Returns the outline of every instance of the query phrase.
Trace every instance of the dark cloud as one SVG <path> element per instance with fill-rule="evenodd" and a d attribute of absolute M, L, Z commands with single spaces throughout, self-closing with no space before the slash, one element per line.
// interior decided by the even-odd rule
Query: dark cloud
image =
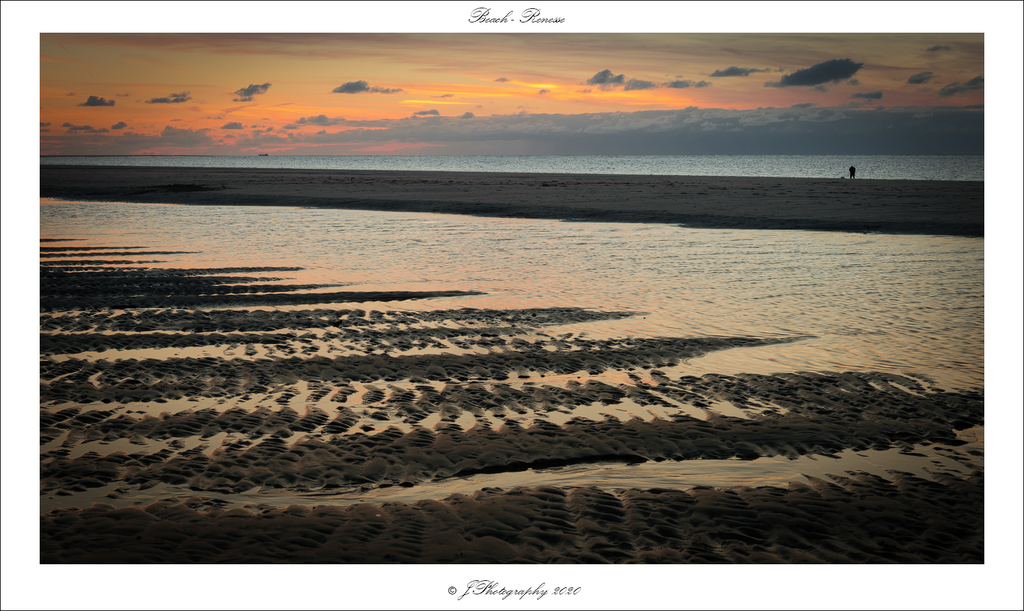
<path fill-rule="evenodd" d="M 232 130 L 237 130 L 244 129 L 243 125 L 239 122 L 229 122 L 221 127 L 221 129 Z"/>
<path fill-rule="evenodd" d="M 625 91 L 634 90 L 644 90 L 654 88 L 658 86 L 653 82 L 636 79 L 631 79 L 625 83 Z"/>
<path fill-rule="evenodd" d="M 939 97 L 950 97 L 954 95 L 962 94 L 968 91 L 984 89 L 984 76 L 978 76 L 962 84 L 959 82 L 952 83 L 941 88 L 938 94 Z"/>
<path fill-rule="evenodd" d="M 439 99 L 444 99 L 452 97 L 454 97 L 454 94 L 444 94 L 437 96 L 432 96 Z"/>
<path fill-rule="evenodd" d="M 764 87 L 814 86 L 829 83 L 834 83 L 851 78 L 865 64 L 856 62 L 850 59 L 833 59 L 784 75 L 779 81 L 765 82 Z"/>
<path fill-rule="evenodd" d="M 877 100 L 883 98 L 883 92 L 879 91 L 873 92 L 859 92 L 855 93 L 850 96 L 853 99 L 862 99 Z"/>
<path fill-rule="evenodd" d="M 625 79 L 624 74 L 614 75 L 608 68 L 597 73 L 592 77 L 586 81 L 586 84 L 592 85 L 609 86 L 620 85 L 624 84 Z"/>
<path fill-rule="evenodd" d="M 110 130 L 103 128 L 96 129 L 89 125 L 79 126 L 67 122 L 61 125 L 63 127 L 68 128 L 66 134 L 76 134 L 80 133 L 93 134 L 108 133 Z"/>
<path fill-rule="evenodd" d="M 440 113 L 435 109 L 430 109 L 428 110 L 418 111 L 413 114 L 413 116 L 440 116 Z"/>
<path fill-rule="evenodd" d="M 115 100 L 107 100 L 102 97 L 92 96 L 88 96 L 88 99 L 84 102 L 78 104 L 78 106 L 85 107 L 106 107 L 115 105 Z"/>
<path fill-rule="evenodd" d="M 188 147 L 207 146 L 212 144 L 213 140 L 208 134 L 210 130 L 205 128 L 203 129 L 193 130 L 189 128 L 177 128 L 170 126 L 165 126 L 164 130 L 161 132 L 159 146 L 166 146 Z"/>
<path fill-rule="evenodd" d="M 40 127 L 47 127 L 51 125 L 51 123 L 49 122 L 40 122 Z"/>
<path fill-rule="evenodd" d="M 711 86 L 712 83 L 708 81 L 676 80 L 668 83 L 664 83 L 663 86 L 669 88 L 676 88 L 680 89 L 693 87 L 696 88 L 701 88 Z"/>
<path fill-rule="evenodd" d="M 709 75 L 712 77 L 724 77 L 741 76 L 745 77 L 752 73 L 766 73 L 771 71 L 770 69 L 742 68 L 736 66 L 732 66 L 723 70 L 716 70 Z"/>
<path fill-rule="evenodd" d="M 808 102 L 806 103 L 800 103 L 791 105 L 791 108 L 804 109 L 810 108 L 818 105 L 815 103 Z"/>
<path fill-rule="evenodd" d="M 908 84 L 923 84 L 927 83 L 938 75 L 933 72 L 928 71 L 924 71 L 910 76 L 906 82 Z"/>
<path fill-rule="evenodd" d="M 828 91 L 826 87 L 823 86 L 825 85 L 816 85 L 818 86 L 811 87 L 810 90 L 824 93 Z M 854 83 L 852 84 L 856 84 L 858 83 Z"/>
<path fill-rule="evenodd" d="M 470 119 L 475 117 L 475 115 L 471 112 L 466 111 L 468 112 L 466 112 L 459 116 L 460 119 Z"/>
<path fill-rule="evenodd" d="M 578 93 L 588 94 L 592 92 L 592 89 L 588 88 L 586 89 L 577 90 L 577 94 Z"/>
<path fill-rule="evenodd" d="M 404 92 L 404 90 L 397 88 L 386 88 L 375 86 L 370 87 L 366 81 L 360 80 L 345 83 L 333 89 L 331 93 L 344 93 L 348 94 L 363 93 L 374 93 L 391 94 Z"/>
<path fill-rule="evenodd" d="M 296 121 L 290 124 L 283 126 L 284 129 L 296 129 L 301 126 L 327 126 L 344 124 L 347 121 L 341 117 L 330 118 L 322 114 L 320 115 L 300 118 Z"/>
<path fill-rule="evenodd" d="M 67 97 L 73 97 L 77 95 L 76 92 L 68 92 L 64 95 Z"/>
<path fill-rule="evenodd" d="M 540 89 L 538 93 L 539 95 L 543 95 L 551 92 L 547 89 Z"/>
<path fill-rule="evenodd" d="M 947 45 L 936 45 L 929 48 L 925 50 L 929 52 L 950 51 L 954 51 L 954 47 Z"/>
<path fill-rule="evenodd" d="M 183 103 L 191 99 L 190 92 L 175 93 L 170 93 L 167 97 L 157 98 L 152 98 L 146 101 L 147 104 L 162 104 Z"/>
<path fill-rule="evenodd" d="M 115 97 L 130 97 L 130 94 L 126 93 L 124 94 L 115 94 Z"/>
<path fill-rule="evenodd" d="M 246 102 L 253 101 L 255 95 L 264 94 L 268 90 L 272 83 L 265 83 L 263 84 L 251 84 L 247 87 L 242 88 L 233 92 L 238 98 L 232 100 L 236 102 Z"/>
<path fill-rule="evenodd" d="M 500 77 L 496 79 L 495 78 L 493 82 L 497 82 L 502 83 L 507 82 L 510 80 L 504 77 Z"/>
<path fill-rule="evenodd" d="M 112 125 L 110 129 L 115 130 L 119 130 L 123 129 L 127 127 L 127 124 L 123 121 L 121 121 L 117 123 L 113 125 Z"/>

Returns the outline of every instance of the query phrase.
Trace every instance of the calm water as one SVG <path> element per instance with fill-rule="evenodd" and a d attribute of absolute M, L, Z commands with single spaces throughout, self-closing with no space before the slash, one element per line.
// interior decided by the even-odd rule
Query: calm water
<path fill-rule="evenodd" d="M 373 305 L 373 309 L 411 309 L 569 307 L 640 311 L 648 314 L 612 322 L 580 324 L 564 329 L 596 338 L 634 336 L 814 336 L 807 340 L 779 346 L 721 351 L 680 366 L 680 373 L 770 373 L 790 371 L 884 371 L 925 374 L 949 389 L 983 386 L 984 240 L 974 238 L 694 229 L 665 225 L 586 223 L 316 209 L 45 202 L 40 208 L 41 236 L 87 238 L 90 246 L 148 246 L 157 250 L 186 250 L 198 253 L 143 258 L 167 260 L 152 267 L 298 266 L 307 270 L 284 274 L 298 283 L 352 283 L 350 290 L 477 290 L 487 295 Z"/>
<path fill-rule="evenodd" d="M 862 155 L 840 156 L 774 155 L 600 156 L 422 156 L 110 156 L 88 157 L 40 157 L 41 165 L 115 165 L 171 167 L 424 171 L 655 175 L 837 178 L 848 175 L 848 167 L 856 166 L 858 178 L 984 181 L 984 155 Z"/>

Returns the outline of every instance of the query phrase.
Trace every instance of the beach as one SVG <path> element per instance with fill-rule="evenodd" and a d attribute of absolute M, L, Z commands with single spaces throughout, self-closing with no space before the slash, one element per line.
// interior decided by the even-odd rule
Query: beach
<path fill-rule="evenodd" d="M 495 217 L 679 224 L 697 228 L 780 229 L 939 235 L 978 236 L 984 235 L 984 182 L 787 178 L 587 175 L 249 169 L 213 169 L 145 167 L 59 166 L 40 166 L 42 198 L 155 203 L 298 206 L 372 210 L 464 214 Z"/>
<path fill-rule="evenodd" d="M 984 183 L 870 180 L 41 166 L 40 196 L 53 199 L 40 241 L 40 560 L 44 563 L 984 563 L 984 390 L 981 373 L 980 237 L 984 236 Z M 181 204 L 163 212 L 194 224 L 162 238 L 148 229 L 163 207 L 127 204 Z M 108 220 L 123 210 L 124 228 L 78 219 L 100 209 Z M 258 207 L 246 226 L 219 206 Z M 678 279 L 664 274 L 692 259 Z M 702 292 L 679 296 L 699 278 Z M 283 217 L 276 208 L 311 209 Z M 674 251 L 689 239 L 700 249 Z"/>

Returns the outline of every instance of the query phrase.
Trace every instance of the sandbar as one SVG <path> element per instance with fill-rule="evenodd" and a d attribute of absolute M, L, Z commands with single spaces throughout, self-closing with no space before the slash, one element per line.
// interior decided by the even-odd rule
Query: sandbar
<path fill-rule="evenodd" d="M 461 214 L 478 216 L 610 222 L 667 223 L 697 228 L 780 229 L 983 237 L 984 233 L 984 182 L 818 178 L 723 177 L 386 171 L 193 168 L 41 165 L 40 170 L 40 197 L 61 199 L 202 205 L 265 205 L 383 211 Z"/>

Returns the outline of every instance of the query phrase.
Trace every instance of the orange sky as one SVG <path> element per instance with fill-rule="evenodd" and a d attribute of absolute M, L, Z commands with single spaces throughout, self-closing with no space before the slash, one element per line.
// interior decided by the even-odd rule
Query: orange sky
<path fill-rule="evenodd" d="M 757 108 L 798 109 L 803 113 L 828 108 L 846 111 L 908 108 L 919 116 L 930 107 L 979 107 L 984 104 L 984 35 L 978 34 L 178 34 L 42 34 L 40 38 L 40 148 L 42 154 L 252 154 L 259 152 L 310 154 L 409 152 L 502 152 L 483 132 L 515 133 L 526 149 L 530 131 L 560 130 L 581 134 L 602 125 L 595 113 L 616 117 L 615 130 L 627 130 L 632 116 L 650 130 L 651 117 L 639 111 L 670 111 L 692 107 L 733 111 L 734 125 L 783 120 L 756 112 Z M 787 84 L 787 79 L 800 81 L 791 86 L 765 86 L 768 82 Z M 393 131 L 392 139 L 365 130 Z"/>

